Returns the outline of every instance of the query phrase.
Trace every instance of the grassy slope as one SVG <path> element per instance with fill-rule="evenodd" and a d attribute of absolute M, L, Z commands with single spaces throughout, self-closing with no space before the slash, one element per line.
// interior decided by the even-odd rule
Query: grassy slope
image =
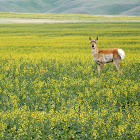
<path fill-rule="evenodd" d="M 60 0 L 51 0 L 47 1 L 43 0 L 36 1 L 32 0 L 18 0 L 14 1 L 6 0 L 1 0 L 0 11 L 3 12 L 31 12 L 31 13 L 35 12 L 40 13 L 40 12 L 63 13 L 73 13 L 92 14 L 112 14 L 110 15 L 117 14 L 115 15 L 123 13 L 132 9 L 139 6 L 140 5 L 137 0 L 130 1 L 126 0 L 111 1 L 109 0 L 88 0 L 88 2 L 85 0 L 72 0 L 74 1 L 68 0 L 64 0 L 66 1 Z M 135 11 L 131 12 L 131 11 L 126 14 L 135 14 Z M 136 15 L 140 14 L 140 13 L 137 12 Z"/>

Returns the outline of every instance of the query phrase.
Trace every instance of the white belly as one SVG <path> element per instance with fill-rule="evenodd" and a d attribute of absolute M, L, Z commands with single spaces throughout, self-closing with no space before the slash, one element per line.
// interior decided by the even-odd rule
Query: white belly
<path fill-rule="evenodd" d="M 104 62 L 106 63 L 114 61 L 113 60 L 113 54 L 104 54 Z"/>

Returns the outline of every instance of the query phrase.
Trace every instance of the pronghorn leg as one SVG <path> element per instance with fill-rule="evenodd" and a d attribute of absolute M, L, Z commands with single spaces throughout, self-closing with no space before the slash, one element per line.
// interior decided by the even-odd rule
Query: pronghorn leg
<path fill-rule="evenodd" d="M 121 59 L 114 59 L 113 61 L 117 69 L 119 74 L 121 74 L 121 73 L 120 60 Z"/>
<path fill-rule="evenodd" d="M 101 65 L 97 64 L 98 71 L 98 75 L 100 75 L 101 71 Z"/>
<path fill-rule="evenodd" d="M 101 64 L 100 70 L 101 69 L 100 71 L 101 73 L 104 66 L 104 64 Z"/>

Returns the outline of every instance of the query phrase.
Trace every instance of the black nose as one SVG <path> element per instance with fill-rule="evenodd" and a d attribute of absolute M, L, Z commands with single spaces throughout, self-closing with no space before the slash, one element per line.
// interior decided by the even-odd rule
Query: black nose
<path fill-rule="evenodd" d="M 94 48 L 94 46 L 91 47 Z"/>

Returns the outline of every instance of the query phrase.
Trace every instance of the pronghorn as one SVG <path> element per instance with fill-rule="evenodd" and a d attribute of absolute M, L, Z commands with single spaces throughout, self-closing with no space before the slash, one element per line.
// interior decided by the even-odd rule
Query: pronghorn
<path fill-rule="evenodd" d="M 97 64 L 98 72 L 99 76 L 105 63 L 115 62 L 114 63 L 117 69 L 119 74 L 121 73 L 120 61 L 124 59 L 125 55 L 124 51 L 121 49 L 116 48 L 106 49 L 100 49 L 99 51 L 96 43 L 98 39 L 98 37 L 94 40 L 90 39 L 92 38 L 90 36 L 89 38 L 91 42 L 92 51 L 93 59 Z"/>

